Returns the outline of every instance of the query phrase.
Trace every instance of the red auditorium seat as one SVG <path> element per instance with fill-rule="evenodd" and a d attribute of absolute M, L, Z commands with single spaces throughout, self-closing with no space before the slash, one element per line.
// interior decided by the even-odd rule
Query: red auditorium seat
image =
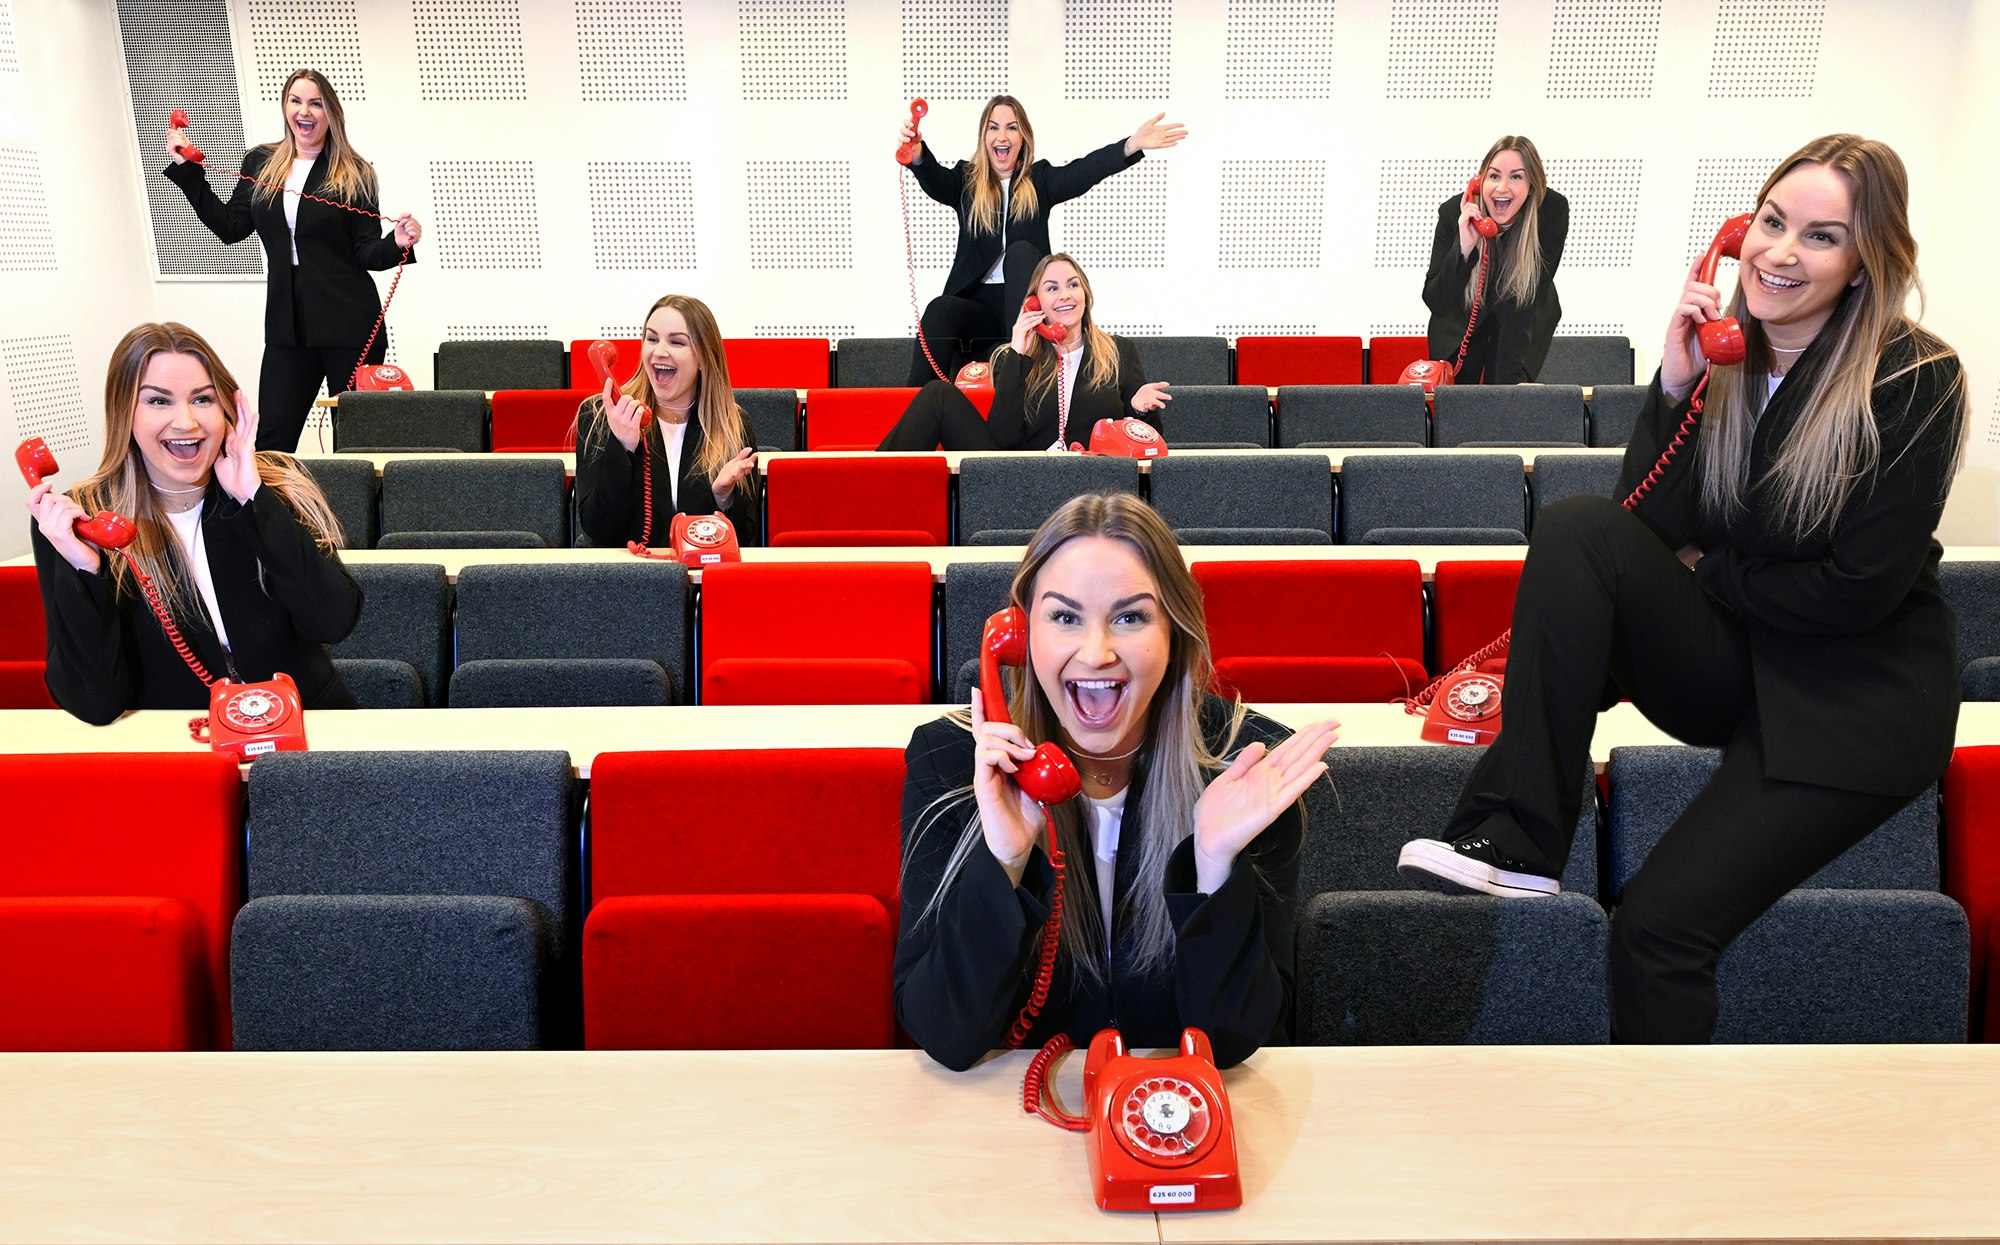
<path fill-rule="evenodd" d="M 877 546 L 948 546 L 950 467 L 942 455 L 918 457 L 886 456 L 875 458 L 775 458 L 770 461 L 767 482 L 767 543 L 774 547 Z"/>
<path fill-rule="evenodd" d="M 1975 1040 L 2000 1041 L 2000 984 L 1993 979 L 2000 968 L 2000 877 L 2000 746 L 1958 747 L 1944 781 L 1944 891 L 1966 911 L 1970 929 L 1970 1022 Z"/>
<path fill-rule="evenodd" d="M 1409 363 L 1429 357 L 1427 339 L 1422 336 L 1378 336 L 1369 338 L 1367 368 L 1369 384 L 1392 384 L 1397 382 L 1403 370 Z"/>
<path fill-rule="evenodd" d="M 14 813 L 0 827 L 0 1000 L 0 1050 L 147 1050 L 202 1049 L 229 1045 L 228 936 L 241 899 L 242 787 L 236 762 L 225 755 L 194 751 L 187 754 L 0 756 L 0 801 Z"/>
<path fill-rule="evenodd" d="M 1500 637 L 1511 625 L 1511 617 L 1522 564 L 1518 559 L 1438 561 L 1432 574 L 1432 597 L 1434 653 L 1437 669 L 1443 672 Z"/>
<path fill-rule="evenodd" d="M 591 895 L 583 942 L 585 1041 L 590 1049 L 882 1048 L 893 1044 L 892 972 L 900 849 L 899 814 L 905 764 L 895 748 L 600 754 L 592 770 Z"/>
<path fill-rule="evenodd" d="M 700 592 L 701 702 L 705 704 L 807 704 L 924 703 L 931 698 L 933 571 L 928 563 L 761 563 L 726 564 L 704 570 Z"/>
<path fill-rule="evenodd" d="M 749 339 L 724 339 L 723 346 L 732 388 L 750 388 L 813 389 L 827 387 L 830 381 L 831 341 L 825 338 L 753 338 Z"/>
<path fill-rule="evenodd" d="M 808 391 L 805 408 L 805 448 L 809 451 L 844 450 L 874 450 L 905 410 L 919 390 L 913 387 L 887 388 L 818 388 Z"/>
<path fill-rule="evenodd" d="M 602 389 L 571 389 L 567 390 L 499 390 L 492 395 L 492 449 L 496 452 L 574 452 L 574 426 L 580 403 Z"/>
<path fill-rule="evenodd" d="M 1259 561 L 1195 563 L 1190 568 L 1201 586 L 1220 690 L 1254 701 L 1387 701 L 1414 694 L 1424 686 L 1422 576 L 1415 560 L 1360 560 L 1352 561 Z"/>
<path fill-rule="evenodd" d="M 570 383 L 572 387 L 601 392 L 602 385 L 588 357 L 588 348 L 597 338 L 576 339 L 570 343 Z M 609 338 L 617 348 L 615 371 L 619 379 L 626 379 L 636 372 L 638 365 L 640 340 L 636 338 Z"/>
<path fill-rule="evenodd" d="M 0 709 L 49 709 L 57 707 L 48 694 L 44 678 L 47 649 L 44 613 L 35 566 L 0 567 Z"/>
<path fill-rule="evenodd" d="M 1238 384 L 1262 386 L 1364 384 L 1363 340 L 1357 336 L 1250 336 L 1236 338 L 1236 375 Z"/>

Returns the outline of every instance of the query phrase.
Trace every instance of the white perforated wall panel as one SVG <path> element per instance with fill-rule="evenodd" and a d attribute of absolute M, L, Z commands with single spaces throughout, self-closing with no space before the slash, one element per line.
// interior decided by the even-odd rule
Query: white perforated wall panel
<path fill-rule="evenodd" d="M 1825 0 L 1720 0 L 1716 18 L 1714 52 L 1709 64 L 1708 96 L 1717 99 L 1813 98 L 1827 7 Z M 1892 20 L 1885 32 L 1900 25 Z"/>
<path fill-rule="evenodd" d="M 1486 99 L 1493 93 L 1500 0 L 1391 0 L 1386 98 L 1390 100 L 1419 99 Z"/>
<path fill-rule="evenodd" d="M 1708 158 L 1697 161 L 1685 245 L 1686 260 L 1690 261 L 1705 252 L 1722 223 L 1728 219 L 1756 208 L 1758 191 L 1783 154 L 1743 158 Z M 1734 280 L 1733 267 L 1725 267 L 1723 284 Z"/>
<path fill-rule="evenodd" d="M 831 341 L 859 335 L 853 323 L 819 323 L 760 323 L 754 326 L 754 334 L 761 336 L 786 337 L 824 337 Z"/>
<path fill-rule="evenodd" d="M 92 443 L 95 431 L 82 400 L 79 363 L 73 340 L 61 334 L 0 339 L 0 371 L 4 371 L 8 399 L 14 411 L 18 438 L 43 437 L 61 460 L 64 453 Z M 71 470 L 71 481 L 82 462 L 73 461 L 62 464 Z"/>
<path fill-rule="evenodd" d="M 596 269 L 691 270 L 699 267 L 692 188 L 692 163 L 685 161 L 592 162 L 587 165 L 593 250 Z"/>
<path fill-rule="evenodd" d="M 1652 98 L 1659 47 L 1663 0 L 1556 0 L 1549 51 L 1546 97 L 1552 100 L 1619 100 Z"/>
<path fill-rule="evenodd" d="M 366 73 L 361 48 L 356 0 L 247 0 L 247 13 L 256 85 L 255 100 L 276 101 L 289 74 L 304 67 L 318 70 L 334 85 L 344 108 L 366 100 Z"/>
<path fill-rule="evenodd" d="M 1233 339 L 1242 336 L 1306 336 L 1319 334 L 1317 323 L 1306 321 L 1300 322 L 1266 323 L 1231 322 L 1218 323 L 1216 330 L 1219 334 Z"/>
<path fill-rule="evenodd" d="M 1221 172 L 1218 266 L 1222 268 L 1284 268 L 1315 269 L 1320 266 L 1327 183 L 1326 160 L 1223 160 Z"/>
<path fill-rule="evenodd" d="M 1573 321 L 1566 318 L 1557 330 L 1557 336 L 1623 336 L 1630 337 L 1627 327 L 1622 323 Z"/>
<path fill-rule="evenodd" d="M 1480 152 L 1452 158 L 1392 159 L 1381 161 L 1376 205 L 1373 256 L 1375 267 L 1415 269 L 1416 289 L 1420 291 L 1423 271 L 1427 268 L 1441 202 L 1455 193 L 1462 196 L 1466 180 L 1478 172 Z"/>
<path fill-rule="evenodd" d="M 0 76 L 17 76 L 20 72 L 20 61 L 12 11 L 11 0 L 0 0 Z"/>
<path fill-rule="evenodd" d="M 1334 46 L 1336 0 L 1302 4 L 1289 0 L 1227 0 L 1227 24 L 1224 54 L 1224 97 L 1231 100 L 1307 100 L 1332 98 L 1336 82 Z"/>
<path fill-rule="evenodd" d="M 905 99 L 985 101 L 995 95 L 1009 94 L 1009 6 L 1006 0 L 900 0 L 901 91 Z"/>
<path fill-rule="evenodd" d="M 1149 158 L 1100 184 L 1089 195 L 1062 207 L 1059 226 L 1052 230 L 1052 240 L 1058 248 L 1076 256 L 1082 263 L 1114 268 L 1159 269 L 1167 265 L 1168 162 Z"/>
<path fill-rule="evenodd" d="M 1633 262 L 1644 163 L 1641 159 L 1599 158 L 1546 159 L 1545 168 L 1550 186 L 1559 188 L 1569 201 L 1570 221 L 1561 267 L 1629 269 Z"/>
<path fill-rule="evenodd" d="M 790 0 L 737 0 L 741 96 L 745 100 L 802 100 L 843 101 L 849 98 L 846 4 L 842 0 L 805 4 Z"/>
<path fill-rule="evenodd" d="M 1068 100 L 1167 100 L 1172 93 L 1173 11 L 1171 0 L 1067 0 L 1063 5 L 1063 97 Z"/>
<path fill-rule="evenodd" d="M 516 322 L 512 323 L 451 323 L 447 327 L 444 339 L 453 341 L 553 339 L 558 336 L 547 322 Z"/>
<path fill-rule="evenodd" d="M 39 161 L 31 151 L 0 146 L 0 272 L 55 271 L 56 259 L 49 205 Z"/>
<path fill-rule="evenodd" d="M 542 263 L 533 160 L 497 161 L 432 161 L 429 166 L 433 207 L 428 242 L 441 268 L 492 269 L 540 268 Z"/>
<path fill-rule="evenodd" d="M 580 93 L 583 101 L 683 101 L 687 98 L 685 33 L 681 0 L 575 0 L 575 23 Z"/>
<path fill-rule="evenodd" d="M 853 261 L 853 212 L 850 165 L 843 161 L 749 161 L 745 169 L 745 201 L 748 205 L 751 268 L 851 268 Z"/>
<path fill-rule="evenodd" d="M 521 6 L 518 0 L 410 0 L 415 29 L 417 76 L 422 99 L 437 101 L 474 100 L 498 101 L 527 99 Z"/>
<path fill-rule="evenodd" d="M 1381 320 L 1369 322 L 1366 336 L 1424 336 L 1427 330 L 1427 322 L 1420 320 Z"/>

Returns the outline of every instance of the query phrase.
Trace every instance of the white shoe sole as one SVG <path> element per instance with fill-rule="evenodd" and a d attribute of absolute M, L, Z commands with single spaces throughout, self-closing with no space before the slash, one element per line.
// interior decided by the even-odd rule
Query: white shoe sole
<path fill-rule="evenodd" d="M 1469 858 L 1456 851 L 1450 843 L 1438 840 L 1420 839 L 1406 843 L 1399 854 L 1398 871 L 1405 880 L 1423 888 L 1452 893 L 1483 893 L 1508 898 L 1535 898 L 1560 893 L 1560 883 L 1555 879 L 1535 874 L 1513 872 Z"/>

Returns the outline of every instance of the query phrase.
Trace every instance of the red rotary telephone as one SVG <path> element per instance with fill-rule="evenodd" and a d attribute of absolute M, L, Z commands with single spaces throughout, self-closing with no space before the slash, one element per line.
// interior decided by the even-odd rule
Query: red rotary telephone
<path fill-rule="evenodd" d="M 1398 378 L 1398 384 L 1419 386 L 1422 390 L 1427 401 L 1434 400 L 1435 390 L 1439 387 L 1454 384 L 1455 370 L 1452 364 L 1439 360 L 1416 360 L 1407 365 Z"/>
<path fill-rule="evenodd" d="M 414 387 L 410 377 L 403 369 L 394 365 L 383 364 L 362 367 L 355 376 L 353 388 L 360 391 L 374 392 L 387 391 L 412 391 Z"/>
<path fill-rule="evenodd" d="M 1428 742 L 1478 745 L 1491 743 L 1501 730 L 1502 676 L 1475 669 L 1456 670 L 1441 682 L 1428 709 L 1421 735 Z"/>
<path fill-rule="evenodd" d="M 1499 223 L 1488 216 L 1482 214 L 1474 218 L 1472 223 L 1475 233 L 1482 238 L 1491 239 L 1498 236 L 1500 229 Z M 1483 214 L 1485 208 L 1478 197 L 1483 177 L 1474 176 L 1468 183 L 1464 201 L 1478 206 Z"/>
<path fill-rule="evenodd" d="M 1158 430 L 1143 420 L 1131 417 L 1099 419 L 1093 427 L 1088 448 L 1078 443 L 1071 443 L 1071 451 L 1100 456 L 1114 456 L 1142 459 L 1163 458 L 1169 456 L 1169 448 Z"/>
<path fill-rule="evenodd" d="M 1734 317 L 1724 317 L 1715 321 L 1701 323 L 1697 331 L 1701 351 L 1710 365 L 1730 365 L 1742 362 L 1747 352 L 1743 329 Z M 1703 282 L 1713 286 L 1720 258 L 1740 259 L 1742 244 L 1754 219 L 1754 213 L 1747 213 L 1728 219 L 1715 236 L 1704 256 L 1697 277 Z"/>
<path fill-rule="evenodd" d="M 1033 326 L 1033 331 L 1044 339 L 1052 343 L 1060 343 L 1066 339 L 1069 331 L 1065 325 L 1045 320 Z M 1039 298 L 1031 292 L 1024 301 L 1023 311 L 1041 311 L 1042 307 Z"/>
<path fill-rule="evenodd" d="M 896 160 L 903 165 L 911 165 L 915 162 L 917 145 L 922 141 L 920 134 L 916 134 L 909 142 L 901 143 L 896 150 Z M 928 107 L 926 100 L 919 98 L 911 100 L 909 125 L 914 134 L 922 119 L 927 115 Z"/>
<path fill-rule="evenodd" d="M 1184 1029 L 1178 1054 L 1162 1058 L 1131 1057 L 1118 1030 L 1106 1028 L 1092 1038 L 1083 1072 L 1083 1095 L 1089 1114 L 1073 1117 L 1044 1104 L 1047 1062 L 1069 1046 L 1066 1037 L 1039 1052 L 1024 1084 L 1024 1108 L 1067 1129 L 1088 1133 L 1091 1182 L 1096 1203 L 1102 1210 L 1133 1212 L 1231 1209 L 1243 1205 L 1229 1101 L 1206 1034 L 1197 1028 Z"/>
<path fill-rule="evenodd" d="M 269 682 L 243 683 L 214 679 L 194 654 L 175 623 L 157 586 L 126 550 L 136 536 L 136 525 L 127 517 L 103 510 L 97 516 L 74 523 L 76 534 L 106 550 L 115 550 L 125 557 L 166 636 L 193 673 L 210 689 L 210 716 L 189 721 L 191 737 L 198 742 L 208 742 L 215 751 L 236 753 L 244 762 L 271 751 L 306 749 L 301 701 L 295 684 L 288 674 L 277 671 Z M 30 438 L 16 447 L 16 463 L 31 489 L 58 470 L 53 454 L 41 438 Z"/>
<path fill-rule="evenodd" d="M 709 515 L 692 515 L 677 513 L 673 518 L 670 527 L 670 543 L 677 557 L 685 566 L 694 569 L 726 562 L 740 562 L 742 558 L 736 534 L 728 518 L 720 513 Z"/>
<path fill-rule="evenodd" d="M 205 163 L 205 155 L 201 150 L 190 144 L 179 144 L 176 149 L 185 159 L 198 164 Z M 186 129 L 190 123 L 187 113 L 182 109 L 177 108 L 171 111 L 169 126 L 174 129 Z"/>

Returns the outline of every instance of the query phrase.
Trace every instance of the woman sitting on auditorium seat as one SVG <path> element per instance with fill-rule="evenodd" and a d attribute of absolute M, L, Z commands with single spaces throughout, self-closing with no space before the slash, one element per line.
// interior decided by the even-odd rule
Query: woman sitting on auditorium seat
<path fill-rule="evenodd" d="M 919 727 L 907 750 L 901 923 L 895 966 L 895 1008 L 905 1030 L 938 1062 L 962 1070 L 996 1046 L 1039 1043 L 1060 1032 L 1084 1044 L 1102 1027 L 1115 1025 L 1137 1046 L 1177 1046 L 1183 1025 L 1204 1029 L 1224 1067 L 1287 1033 L 1293 997 L 1293 932 L 1305 815 L 1301 793 L 1327 769 L 1320 756 L 1336 737 L 1337 722 L 1318 722 L 1289 736 L 1280 725 L 1207 693 L 1212 672 L 1200 594 L 1165 523 L 1144 501 L 1115 492 L 1077 497 L 1051 516 L 1034 535 L 1012 584 L 1029 676 L 1016 679 L 1008 720 L 989 720 L 982 702 Z M 1082 798 L 1038 806 L 1015 777 L 1044 740 L 1059 745 L 1081 772 Z M 1031 986 L 1051 911 L 1060 911 L 1058 952 L 1044 1002 L 1031 1002 Z M 1050 853 L 1045 819 L 1062 853 Z"/>
<path fill-rule="evenodd" d="M 638 371 L 620 390 L 607 378 L 603 393 L 583 401 L 575 427 L 577 511 L 582 530 L 593 545 L 616 546 L 635 541 L 664 545 L 673 514 L 726 513 L 742 545 L 759 544 L 754 443 L 744 414 L 734 399 L 720 332 L 712 313 L 700 299 L 672 294 L 657 300 L 643 322 Z"/>
<path fill-rule="evenodd" d="M 994 401 L 985 418 L 957 386 L 938 380 L 924 386 L 879 446 L 882 451 L 977 450 L 1058 450 L 1073 442 L 1086 442 L 1097 419 L 1136 415 L 1159 428 L 1161 409 L 1171 400 L 1167 382 L 1146 383 L 1134 344 L 1099 329 L 1092 315 L 1094 300 L 1088 278 L 1070 256 L 1060 253 L 1044 258 L 1033 271 L 1032 289 L 1041 302 L 1041 310 L 1023 310 L 1013 323 L 1011 342 L 997 351 L 992 362 Z M 1060 325 L 1063 341 L 1053 343 L 1043 329 Z"/>
<path fill-rule="evenodd" d="M 1422 296 L 1432 312 L 1426 335 L 1431 359 L 1457 360 L 1462 341 L 1466 350 L 1454 383 L 1515 384 L 1537 380 L 1562 314 L 1554 280 L 1564 250 L 1569 220 L 1568 199 L 1547 187 L 1542 162 L 1533 143 L 1525 137 L 1505 136 L 1496 141 L 1481 163 L 1481 184 L 1476 200 L 1456 195 L 1441 205 Z M 1488 220 L 1498 227 L 1497 236 L 1483 237 L 1476 226 Z M 1465 337 L 1476 302 L 1478 308 L 1469 343 Z"/>
<path fill-rule="evenodd" d="M 137 535 L 127 552 L 155 584 L 194 656 L 217 677 L 264 682 L 280 671 L 293 678 L 306 708 L 353 708 L 355 701 L 331 665 L 325 646 L 346 638 L 359 617 L 363 594 L 339 560 L 339 527 L 322 492 L 289 455 L 254 448 L 260 418 L 207 341 L 182 324 L 138 325 L 114 347 L 106 381 L 104 452 L 96 472 L 64 493 L 45 481 L 29 490 L 26 506 L 35 521 L 31 534 L 47 621 L 47 685 L 57 704 L 87 722 L 105 725 L 132 708 L 207 708 L 210 693 L 170 641 L 125 559 L 102 550 L 73 530 L 76 522 L 106 509 L 136 521 Z"/>

